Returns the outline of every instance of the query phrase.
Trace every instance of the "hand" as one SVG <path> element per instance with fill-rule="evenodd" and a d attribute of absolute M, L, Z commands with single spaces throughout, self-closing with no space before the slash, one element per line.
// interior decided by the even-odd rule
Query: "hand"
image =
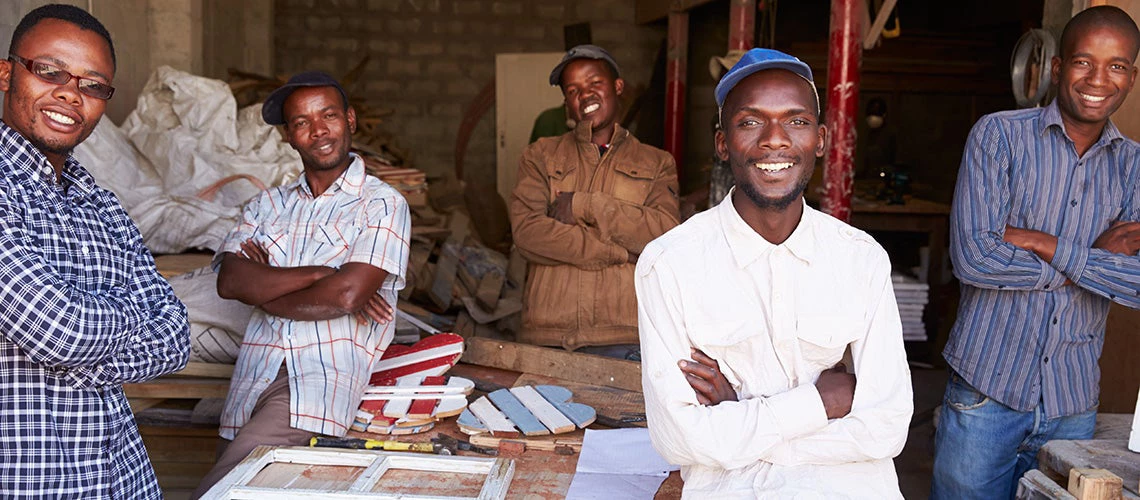
<path fill-rule="evenodd" d="M 627 262 L 631 264 L 636 264 L 638 261 L 638 254 L 633 253 L 629 251 L 627 259 Z"/>
<path fill-rule="evenodd" d="M 378 294 L 373 294 L 370 298 L 367 304 L 359 311 L 355 313 L 355 315 L 359 324 L 367 324 L 370 320 L 382 324 L 392 321 L 393 317 L 393 308 Z"/>
<path fill-rule="evenodd" d="M 269 263 L 269 255 L 267 250 L 260 244 L 255 241 L 251 238 L 244 241 L 240 244 L 242 256 L 248 259 L 261 264 L 268 265 Z"/>
<path fill-rule="evenodd" d="M 572 204 L 574 192 L 559 192 L 555 198 L 550 208 L 550 216 L 562 223 L 574 225 L 576 222 L 573 215 Z"/>
<path fill-rule="evenodd" d="M 683 360 L 678 363 L 688 382 L 695 392 L 698 402 L 707 406 L 714 406 L 723 401 L 737 401 L 737 394 L 719 368 L 719 363 L 695 347 L 692 351 L 692 358 L 697 362 Z"/>
<path fill-rule="evenodd" d="M 1094 241 L 1093 248 L 1099 248 L 1114 253 L 1125 255 L 1135 256 L 1140 250 L 1140 222 L 1122 221 L 1117 221 Z"/>
<path fill-rule="evenodd" d="M 1004 241 L 1022 249 L 1033 252 L 1046 262 L 1051 262 L 1056 251 L 1057 243 L 1057 237 L 1040 231 L 1018 228 L 1006 224 L 1003 240 Z"/>
<path fill-rule="evenodd" d="M 850 412 L 856 384 L 855 376 L 846 372 L 846 367 L 842 362 L 834 367 L 822 372 L 815 384 L 825 407 L 828 419 L 840 418 L 845 416 Z"/>

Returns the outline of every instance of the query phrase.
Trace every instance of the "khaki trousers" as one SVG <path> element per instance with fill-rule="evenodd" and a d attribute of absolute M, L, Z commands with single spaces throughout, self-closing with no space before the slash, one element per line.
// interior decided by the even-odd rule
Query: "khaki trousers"
<path fill-rule="evenodd" d="M 218 450 L 218 459 L 214 467 L 209 471 L 190 498 L 196 499 L 202 496 L 216 483 L 228 473 L 256 447 L 262 445 L 289 446 L 308 445 L 313 432 L 292 428 L 290 424 L 290 396 L 287 370 L 283 366 L 276 379 L 270 384 L 259 398 L 248 422 L 241 427 L 233 441 L 220 439 Z"/>

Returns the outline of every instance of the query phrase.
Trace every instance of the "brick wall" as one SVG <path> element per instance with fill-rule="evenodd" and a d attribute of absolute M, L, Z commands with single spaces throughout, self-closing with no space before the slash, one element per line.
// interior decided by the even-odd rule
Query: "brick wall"
<path fill-rule="evenodd" d="M 366 54 L 373 56 L 362 78 L 363 90 L 396 112 L 386 120 L 385 127 L 396 134 L 401 145 L 413 153 L 413 164 L 433 176 L 453 172 L 455 140 L 463 111 L 484 85 L 494 77 L 494 54 L 506 52 L 550 52 L 563 50 L 563 25 L 589 21 L 594 42 L 609 49 L 618 61 L 629 85 L 648 85 L 653 61 L 664 34 L 664 26 L 642 26 L 634 23 L 634 0 L 275 0 L 275 69 L 282 75 L 315 68 L 342 76 Z M 493 110 L 482 118 L 471 138 L 465 163 L 465 174 L 494 178 L 495 158 L 494 136 L 495 120 Z"/>

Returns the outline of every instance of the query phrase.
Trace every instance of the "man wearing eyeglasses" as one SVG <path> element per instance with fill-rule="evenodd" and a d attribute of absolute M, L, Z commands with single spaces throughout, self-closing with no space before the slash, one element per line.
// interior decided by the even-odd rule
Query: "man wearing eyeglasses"
<path fill-rule="evenodd" d="M 98 20 L 77 7 L 50 4 L 28 13 L 15 28 L 8 57 L 0 62 L 0 89 L 4 94 L 0 141 L 0 444 L 0 498 L 161 498 L 161 493 L 121 384 L 148 380 L 183 368 L 189 355 L 189 331 L 185 308 L 157 271 L 135 225 L 112 193 L 100 188 L 71 152 L 92 133 L 115 90 L 111 85 L 116 63 L 110 35 Z"/>

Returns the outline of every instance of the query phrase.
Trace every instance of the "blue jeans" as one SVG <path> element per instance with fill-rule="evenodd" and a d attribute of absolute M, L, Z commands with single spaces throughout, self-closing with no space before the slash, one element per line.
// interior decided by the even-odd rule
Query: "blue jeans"
<path fill-rule="evenodd" d="M 1036 467 L 1038 450 L 1047 441 L 1057 439 L 1089 439 L 1093 435 L 1096 419 L 1096 407 L 1079 414 L 1047 419 L 1040 403 L 1033 411 L 1023 412 L 1012 409 L 982 394 L 951 370 L 936 431 L 934 467 L 931 500 L 1011 499 L 1016 492 L 1017 482 L 1024 473 Z"/>

